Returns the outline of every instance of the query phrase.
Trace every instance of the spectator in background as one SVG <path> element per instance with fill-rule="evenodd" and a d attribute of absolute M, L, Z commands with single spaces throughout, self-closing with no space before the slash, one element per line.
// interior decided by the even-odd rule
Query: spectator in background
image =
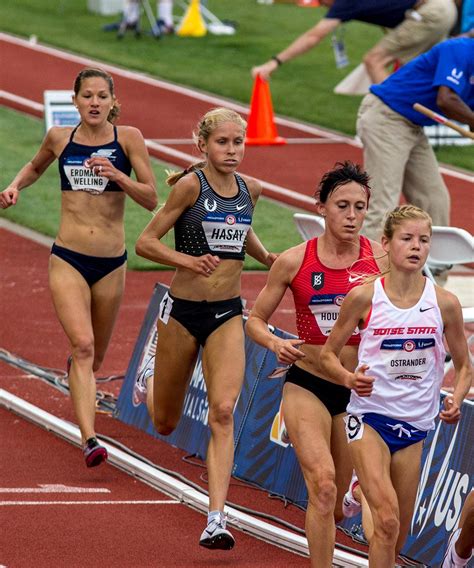
<path fill-rule="evenodd" d="M 373 83 L 379 83 L 389 75 L 388 67 L 396 61 L 404 63 L 424 52 L 447 37 L 457 18 L 457 12 L 454 0 L 360 0 L 356 2 L 349 0 L 321 0 L 321 4 L 330 8 L 324 18 L 313 27 L 299 37 L 285 49 L 265 63 L 252 69 L 253 76 L 259 75 L 266 80 L 282 64 L 308 51 L 317 45 L 328 35 L 334 32 L 341 23 L 356 20 L 378 25 L 389 29 L 388 33 L 365 55 L 364 60 L 368 73 Z"/>
<path fill-rule="evenodd" d="M 474 0 L 465 0 L 462 2 L 461 21 L 461 26 L 460 30 L 462 34 L 465 34 L 469 37 L 474 37 Z"/>
<path fill-rule="evenodd" d="M 157 24 L 162 34 L 170 34 L 174 33 L 173 10 L 173 0 L 158 0 L 157 5 Z"/>
<path fill-rule="evenodd" d="M 413 109 L 413 104 L 418 102 L 434 111 L 474 128 L 474 85 L 472 81 L 474 74 L 474 39 L 458 38 L 445 41 L 401 68 L 382 83 L 371 87 L 371 92 L 365 96 L 359 109 L 357 124 L 357 132 L 364 146 L 364 165 L 371 178 L 373 190 L 371 206 L 366 217 L 363 232 L 370 238 L 377 240 L 380 236 L 382 219 L 385 213 L 398 205 L 401 193 L 411 203 L 425 210 L 430 214 L 434 225 L 448 225 L 450 203 L 448 190 L 440 174 L 436 158 L 422 127 L 436 122 Z"/>

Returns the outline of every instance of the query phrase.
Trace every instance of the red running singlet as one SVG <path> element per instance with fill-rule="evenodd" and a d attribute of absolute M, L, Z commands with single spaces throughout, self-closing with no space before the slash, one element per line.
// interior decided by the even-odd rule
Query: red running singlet
<path fill-rule="evenodd" d="M 370 240 L 363 236 L 359 236 L 360 250 L 358 259 L 348 268 L 336 269 L 326 267 L 319 259 L 317 251 L 318 237 L 307 242 L 304 258 L 302 264 L 290 285 L 294 298 L 296 313 L 296 323 L 299 338 L 309 344 L 318 345 L 323 345 L 337 320 L 342 302 L 346 294 L 353 288 L 363 283 L 366 275 L 379 275 L 379 269 L 374 257 Z M 358 345 L 360 341 L 358 329 L 348 341 L 347 345 Z"/>

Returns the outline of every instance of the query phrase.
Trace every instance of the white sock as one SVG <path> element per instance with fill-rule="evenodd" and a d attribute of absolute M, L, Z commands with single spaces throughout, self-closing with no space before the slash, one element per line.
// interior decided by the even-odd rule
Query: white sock
<path fill-rule="evenodd" d="M 163 20 L 166 26 L 171 27 L 173 26 L 173 17 L 172 13 L 173 9 L 173 0 L 160 0 L 158 3 L 158 19 Z"/>
<path fill-rule="evenodd" d="M 472 558 L 472 553 L 469 558 L 461 558 L 457 553 L 454 546 L 453 547 L 451 551 L 452 557 L 455 562 L 456 566 L 466 566 L 471 558 Z"/>
<path fill-rule="evenodd" d="M 461 558 L 457 553 L 455 548 L 455 544 L 457 541 L 460 535 L 460 531 L 459 530 L 459 534 L 454 536 L 452 545 L 451 550 L 451 554 L 454 561 L 457 566 L 466 566 L 471 558 L 472 558 L 472 552 L 469 558 Z"/>
<path fill-rule="evenodd" d="M 215 511 L 209 511 L 208 514 L 208 524 L 215 520 L 215 521 L 219 521 L 221 520 L 221 516 L 224 513 L 218 510 L 217 510 Z"/>

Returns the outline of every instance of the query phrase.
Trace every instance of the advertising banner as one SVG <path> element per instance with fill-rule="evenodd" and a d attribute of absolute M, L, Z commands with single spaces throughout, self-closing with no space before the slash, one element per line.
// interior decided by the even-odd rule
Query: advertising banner
<path fill-rule="evenodd" d="M 293 449 L 287 438 L 281 406 L 281 397 L 286 369 L 280 368 L 274 354 L 246 337 L 246 368 L 242 391 L 234 410 L 235 457 L 233 476 L 257 485 L 306 509 L 307 494 L 302 474 Z M 447 425 L 438 421 L 425 441 L 422 459 L 422 469 L 410 532 L 402 553 L 429 566 L 439 566 L 451 531 L 457 527 L 462 506 L 468 493 L 474 486 L 474 403 L 464 402 L 462 408 L 462 418 L 458 425 Z M 209 438 L 207 398 L 200 357 L 196 365 L 184 401 L 182 417 L 175 431 L 167 437 L 158 435 L 151 422 L 145 405 L 138 395 L 136 388 L 137 377 L 150 357 L 155 354 L 157 341 L 156 324 L 160 302 L 167 290 L 165 286 L 156 284 L 126 375 L 117 404 L 115 417 L 189 453 L 205 459 Z M 340 526 L 355 534 L 360 534 L 360 516 L 343 521 Z M 280 337 L 289 338 L 294 336 L 275 328 L 273 332 Z"/>

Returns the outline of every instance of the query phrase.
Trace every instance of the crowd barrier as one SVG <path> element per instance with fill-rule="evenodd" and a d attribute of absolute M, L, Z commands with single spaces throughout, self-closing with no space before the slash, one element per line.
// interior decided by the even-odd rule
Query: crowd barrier
<path fill-rule="evenodd" d="M 307 502 L 307 495 L 302 475 L 293 448 L 282 439 L 284 427 L 280 406 L 283 376 L 269 377 L 278 365 L 274 354 L 246 338 L 246 368 L 244 384 L 234 411 L 235 433 L 235 456 L 233 474 L 236 478 L 252 482 L 270 493 L 277 494 L 305 509 Z M 457 526 L 463 502 L 474 484 L 473 457 L 474 435 L 474 403 L 464 402 L 461 421 L 453 427 L 437 421 L 435 430 L 431 431 L 424 446 L 421 475 L 411 529 L 402 553 L 430 566 L 439 566 L 450 532 Z M 168 288 L 157 283 L 153 293 L 126 375 L 117 403 L 116 416 L 119 420 L 134 426 L 187 452 L 205 459 L 209 437 L 207 399 L 200 358 L 197 363 L 185 399 L 182 417 L 175 431 L 168 437 L 161 436 L 154 430 L 145 405 L 137 400 L 134 394 L 135 379 L 147 358 L 155 352 L 157 338 L 156 323 L 160 301 Z M 361 522 L 357 517 L 343 522 L 342 527 L 349 529 Z M 274 333 L 282 337 L 294 337 L 275 327 Z"/>

